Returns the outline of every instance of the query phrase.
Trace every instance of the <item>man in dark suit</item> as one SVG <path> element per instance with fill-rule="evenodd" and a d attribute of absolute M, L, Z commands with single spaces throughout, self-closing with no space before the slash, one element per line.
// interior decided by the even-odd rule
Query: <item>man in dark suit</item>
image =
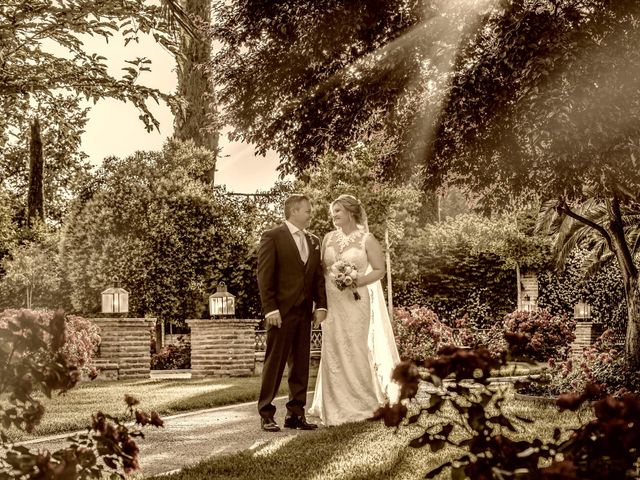
<path fill-rule="evenodd" d="M 321 322 L 326 315 L 326 296 L 324 278 L 320 255 L 320 243 L 319 238 L 305 231 L 309 224 L 311 215 L 310 201 L 305 195 L 293 194 L 284 202 L 285 220 L 284 224 L 263 233 L 259 246 L 257 277 L 267 332 L 267 341 L 258 409 L 263 430 L 276 433 L 280 428 L 274 418 L 276 408 L 272 402 L 279 389 L 285 365 L 288 364 L 289 401 L 286 405 L 285 427 L 310 430 L 318 427 L 306 421 L 304 410 L 308 385 L 311 326 L 314 315 L 316 322 Z"/>

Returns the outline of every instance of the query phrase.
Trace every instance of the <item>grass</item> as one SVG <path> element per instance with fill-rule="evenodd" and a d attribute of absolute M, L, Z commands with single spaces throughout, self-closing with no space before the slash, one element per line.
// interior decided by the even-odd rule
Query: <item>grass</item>
<path fill-rule="evenodd" d="M 156 410 L 161 416 L 258 400 L 261 379 L 258 375 L 253 377 L 217 378 L 190 380 L 148 380 L 112 381 L 89 382 L 83 383 L 63 395 L 54 395 L 50 400 L 44 396 L 39 397 L 45 408 L 45 414 L 42 422 L 31 435 L 12 429 L 5 432 L 11 441 L 21 441 L 43 436 L 70 432 L 82 429 L 89 425 L 92 414 L 99 410 L 124 419 L 127 411 L 123 400 L 125 393 L 131 395 L 140 400 L 140 409 L 147 411 Z M 278 394 L 283 395 L 288 392 L 285 377 Z M 312 369 L 309 384 L 311 388 L 315 384 L 315 373 Z"/>
<path fill-rule="evenodd" d="M 425 474 L 439 465 L 460 455 L 463 451 L 450 446 L 434 453 L 427 448 L 413 449 L 408 446 L 409 441 L 425 430 L 417 427 L 404 427 L 397 432 L 378 423 L 364 422 L 320 429 L 316 432 L 306 432 L 297 436 L 274 440 L 257 450 L 215 457 L 171 475 L 153 478 L 160 480 L 202 480 L 214 478 L 219 480 L 232 479 L 326 480 L 331 479 L 356 480 L 377 480 L 388 479 L 411 480 L 424 478 Z M 520 432 L 514 435 L 518 439 L 551 439 L 555 428 L 567 429 L 576 427 L 589 416 L 588 412 L 574 413 L 569 412 L 559 413 L 554 406 L 526 401 L 515 400 L 511 397 L 503 409 L 511 415 L 517 414 L 537 420 L 534 426 L 524 425 Z M 439 415 L 422 417 L 423 428 L 443 418 Z M 438 478 L 449 478 L 449 471 L 444 471 Z"/>

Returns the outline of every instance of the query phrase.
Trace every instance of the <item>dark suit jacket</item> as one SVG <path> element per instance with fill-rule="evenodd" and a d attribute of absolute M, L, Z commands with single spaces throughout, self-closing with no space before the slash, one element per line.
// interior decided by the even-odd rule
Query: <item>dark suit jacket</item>
<path fill-rule="evenodd" d="M 309 255 L 306 266 L 302 261 L 296 244 L 286 224 L 277 227 L 263 233 L 260 243 L 258 254 L 258 267 L 257 276 L 263 311 L 265 314 L 278 309 L 283 319 L 292 308 L 303 300 L 314 301 L 316 308 L 326 308 L 326 297 L 324 277 L 320 256 L 320 241 L 315 235 L 305 232 Z"/>

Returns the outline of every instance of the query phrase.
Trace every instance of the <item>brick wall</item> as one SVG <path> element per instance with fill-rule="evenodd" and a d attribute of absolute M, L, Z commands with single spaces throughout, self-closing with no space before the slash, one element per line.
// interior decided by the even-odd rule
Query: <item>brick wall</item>
<path fill-rule="evenodd" d="M 576 357 L 581 356 L 584 348 L 592 345 L 595 341 L 603 332 L 602 324 L 591 322 L 578 321 L 576 325 L 575 334 L 576 337 L 571 346 L 571 356 Z"/>
<path fill-rule="evenodd" d="M 150 372 L 150 327 L 155 324 L 155 319 L 141 318 L 97 318 L 92 320 L 100 329 L 101 342 L 99 356 L 96 363 L 99 368 L 101 364 L 110 366 L 106 369 L 110 371 L 109 376 L 121 379 L 149 378 Z M 117 368 L 117 373 L 112 372 Z"/>
<path fill-rule="evenodd" d="M 254 374 L 255 362 L 255 326 L 258 322 L 252 319 L 193 319 L 186 321 L 191 330 L 191 368 L 192 378 L 211 376 L 248 376 Z"/>

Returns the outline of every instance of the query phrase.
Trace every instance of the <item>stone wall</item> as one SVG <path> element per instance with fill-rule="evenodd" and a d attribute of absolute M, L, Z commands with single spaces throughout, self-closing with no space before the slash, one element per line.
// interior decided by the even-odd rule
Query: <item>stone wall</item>
<path fill-rule="evenodd" d="M 156 319 L 142 318 L 97 318 L 92 320 L 100 329 L 101 342 L 98 358 L 96 362 L 97 367 L 104 366 L 105 374 L 102 378 L 128 379 L 149 378 L 150 374 L 150 330 Z"/>
<path fill-rule="evenodd" d="M 254 374 L 255 362 L 255 326 L 258 320 L 248 319 L 192 319 L 186 321 L 191 330 L 191 368 L 192 378 L 212 376 L 248 376 Z"/>

